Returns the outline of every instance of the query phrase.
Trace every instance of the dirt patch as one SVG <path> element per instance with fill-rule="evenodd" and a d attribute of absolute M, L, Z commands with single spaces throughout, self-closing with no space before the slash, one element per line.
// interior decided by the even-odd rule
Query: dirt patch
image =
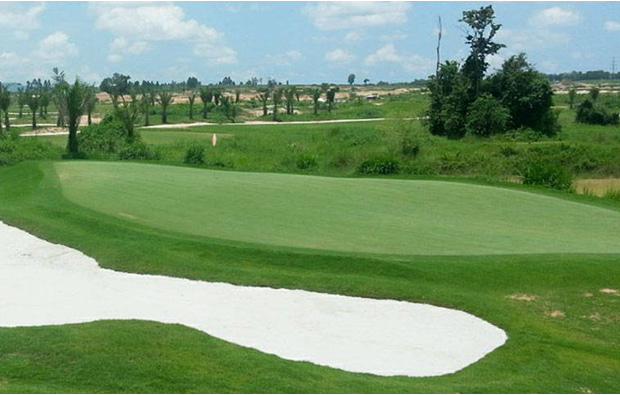
<path fill-rule="evenodd" d="M 584 297 L 589 298 L 593 296 L 593 294 L 589 292 L 585 292 L 583 295 Z"/>
<path fill-rule="evenodd" d="M 618 290 L 610 288 L 603 288 L 599 290 L 599 292 L 607 294 L 611 294 L 618 295 L 620 294 Z"/>
<path fill-rule="evenodd" d="M 556 318 L 564 318 L 566 315 L 563 311 L 559 310 L 554 310 L 546 313 L 549 317 Z"/>
<path fill-rule="evenodd" d="M 507 296 L 509 299 L 521 301 L 525 301 L 529 302 L 531 301 L 535 301 L 537 297 L 535 295 L 521 294 L 512 294 Z"/>

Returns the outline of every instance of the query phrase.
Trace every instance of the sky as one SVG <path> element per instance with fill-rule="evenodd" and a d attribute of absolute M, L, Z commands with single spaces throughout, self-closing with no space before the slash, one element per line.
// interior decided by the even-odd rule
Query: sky
<path fill-rule="evenodd" d="M 349 74 L 353 72 L 358 80 L 401 82 L 425 78 L 435 71 L 438 18 L 443 18 L 442 60 L 462 60 L 467 54 L 464 25 L 458 22 L 463 11 L 492 4 L 496 13 L 496 22 L 502 24 L 496 40 L 508 45 L 489 61 L 492 68 L 500 67 L 503 60 L 519 52 L 525 52 L 536 68 L 547 74 L 576 70 L 611 70 L 613 57 L 620 70 L 620 2 L 235 2 L 0 2 L 0 82 L 21 82 L 34 78 L 49 78 L 53 67 L 65 70 L 71 79 L 76 75 L 86 81 L 96 83 L 115 72 L 127 74 L 134 80 L 182 81 L 193 75 L 204 83 L 217 82 L 227 75 L 236 81 L 245 81 L 253 77 L 298 83 L 346 83 Z"/>

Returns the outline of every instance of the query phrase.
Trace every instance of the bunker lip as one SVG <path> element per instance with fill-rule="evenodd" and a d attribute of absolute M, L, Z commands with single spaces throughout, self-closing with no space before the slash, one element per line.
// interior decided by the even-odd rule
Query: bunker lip
<path fill-rule="evenodd" d="M 76 250 L 42 240 L 23 231 L 0 222 L 0 302 L 4 311 L 0 318 L 0 326 L 9 327 L 55 325 L 113 319 L 135 319 L 180 324 L 197 329 L 217 338 L 294 361 L 305 361 L 351 372 L 368 373 L 384 376 L 436 376 L 455 372 L 475 362 L 504 343 L 507 337 L 504 331 L 468 313 L 424 304 L 325 294 L 305 291 L 241 286 L 150 275 L 123 273 L 100 268 L 94 260 Z"/>

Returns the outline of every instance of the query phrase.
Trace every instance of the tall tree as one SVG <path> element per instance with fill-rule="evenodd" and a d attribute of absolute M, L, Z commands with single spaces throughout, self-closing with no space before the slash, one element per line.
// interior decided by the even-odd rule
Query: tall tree
<path fill-rule="evenodd" d="M 37 126 L 36 121 L 37 110 L 38 110 L 40 103 L 40 92 L 32 87 L 28 92 L 27 105 L 29 107 L 32 117 L 32 130 L 36 129 Z"/>
<path fill-rule="evenodd" d="M 195 91 L 190 91 L 189 95 L 188 93 L 189 112 L 189 119 L 192 120 L 193 118 L 194 113 L 193 108 L 194 110 L 194 104 L 196 96 L 196 95 Z"/>
<path fill-rule="evenodd" d="M 96 95 L 97 91 L 97 89 L 93 86 L 89 86 L 88 88 L 86 102 L 86 106 L 85 110 L 87 114 L 87 119 L 88 125 L 92 125 L 92 113 L 94 110 L 96 105 L 99 100 Z"/>
<path fill-rule="evenodd" d="M 571 88 L 568 93 L 569 103 L 569 109 L 573 109 L 576 96 L 576 90 L 573 88 Z"/>
<path fill-rule="evenodd" d="M 67 100 L 66 95 L 68 91 L 67 89 L 69 85 L 65 78 L 65 72 L 61 71 L 57 68 L 53 68 L 52 80 L 54 85 L 52 93 L 52 99 L 57 108 L 58 113 L 57 120 L 57 127 L 64 127 L 67 121 L 66 106 Z"/>
<path fill-rule="evenodd" d="M 69 131 L 67 150 L 70 157 L 77 157 L 79 154 L 79 150 L 77 132 L 82 115 L 85 113 L 89 95 L 90 87 L 76 79 L 75 83 L 69 86 L 66 86 L 62 89 L 66 89 L 66 94 L 63 96 L 66 97 L 66 102 L 64 106 L 66 108 L 67 124 Z"/>
<path fill-rule="evenodd" d="M 149 126 L 150 124 L 149 119 L 151 108 L 154 106 L 156 97 L 155 92 L 150 87 L 146 87 L 142 89 L 142 95 L 139 104 L 140 110 L 144 116 L 144 126 Z"/>
<path fill-rule="evenodd" d="M 273 118 L 272 116 L 273 121 L 277 121 L 277 116 L 278 106 L 282 100 L 283 92 L 282 88 L 278 88 L 273 91 L 272 95 L 273 105 Z"/>
<path fill-rule="evenodd" d="M 161 106 L 162 114 L 161 112 L 162 120 L 162 124 L 166 124 L 167 122 L 167 113 L 169 105 L 173 102 L 173 96 L 171 92 L 163 91 L 159 93 L 158 101 Z"/>
<path fill-rule="evenodd" d="M 318 115 L 318 102 L 323 92 L 323 90 L 322 89 L 317 87 L 318 88 L 314 88 L 309 91 L 309 95 L 311 96 L 313 103 L 313 111 L 314 115 Z"/>
<path fill-rule="evenodd" d="M 11 96 L 10 92 L 6 86 L 3 86 L 0 82 L 0 109 L 4 114 L 4 121 L 6 130 L 8 131 L 10 130 L 9 109 L 11 102 Z M 0 121 L 0 132 L 2 129 Z"/>
<path fill-rule="evenodd" d="M 328 112 L 331 112 L 333 105 L 335 101 L 336 92 L 339 90 L 337 87 L 332 87 L 326 91 L 326 97 L 328 108 Z"/>
<path fill-rule="evenodd" d="M 289 88 L 284 91 L 284 95 L 286 102 L 286 113 L 290 115 L 294 113 L 294 102 L 297 96 L 297 90 L 296 86 L 290 86 Z"/>
<path fill-rule="evenodd" d="M 211 102 L 213 97 L 213 93 L 211 89 L 206 88 L 202 88 L 200 91 L 200 98 L 203 104 L 202 115 L 203 119 L 207 119 L 208 110 L 208 106 Z"/>
<path fill-rule="evenodd" d="M 354 76 L 356 75 L 352 73 L 350 74 L 349 74 L 348 78 L 348 82 L 351 88 L 352 88 L 353 85 L 355 81 L 356 76 Z"/>
<path fill-rule="evenodd" d="M 25 91 L 23 87 L 19 87 L 17 90 L 17 102 L 19 110 L 18 118 L 22 118 L 23 116 L 23 107 L 27 105 L 27 96 Z"/>
<path fill-rule="evenodd" d="M 263 116 L 267 116 L 268 112 L 267 108 L 267 104 L 270 98 L 270 90 L 267 88 L 260 88 L 256 91 L 258 92 L 256 97 L 257 97 L 260 102 L 262 103 L 263 115 Z"/>
<path fill-rule="evenodd" d="M 463 11 L 462 18 L 458 21 L 466 23 L 469 27 L 466 38 L 466 42 L 470 48 L 470 54 L 466 59 L 463 66 L 463 70 L 471 84 L 473 91 L 473 100 L 479 96 L 481 87 L 481 83 L 484 76 L 489 65 L 486 61 L 487 57 L 498 53 L 500 49 L 505 47 L 505 45 L 493 41 L 502 24 L 495 24 L 494 21 L 495 16 L 493 7 L 490 5 L 476 10 Z"/>

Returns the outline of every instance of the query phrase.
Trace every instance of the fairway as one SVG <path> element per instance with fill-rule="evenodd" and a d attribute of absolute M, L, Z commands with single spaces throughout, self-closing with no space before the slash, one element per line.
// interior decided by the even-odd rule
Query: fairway
<path fill-rule="evenodd" d="M 276 246 L 344 252 L 416 255 L 464 255 L 554 253 L 620 253 L 620 213 L 538 194 L 499 188 L 450 182 L 335 178 L 278 174 L 213 171 L 154 165 L 99 162 L 59 162 L 54 164 L 65 196 L 75 203 L 118 218 L 170 231 L 227 240 Z"/>

